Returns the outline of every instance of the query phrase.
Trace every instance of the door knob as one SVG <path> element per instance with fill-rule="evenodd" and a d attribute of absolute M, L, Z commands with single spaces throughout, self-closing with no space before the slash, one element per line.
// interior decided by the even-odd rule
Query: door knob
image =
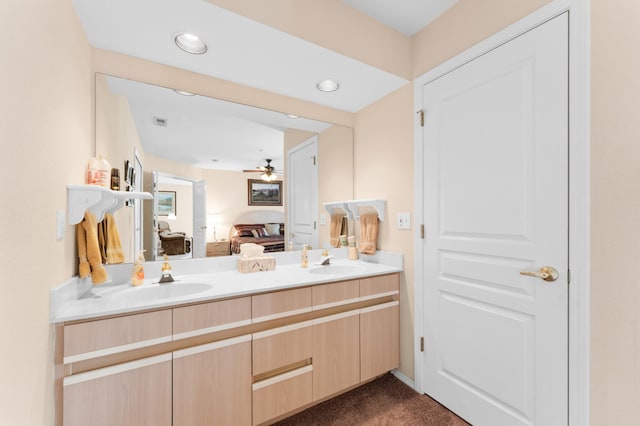
<path fill-rule="evenodd" d="M 521 271 L 520 274 L 522 275 L 540 278 L 546 281 L 551 282 L 556 280 L 559 276 L 558 271 L 554 268 L 550 266 L 542 266 L 538 272 L 525 271 Z"/>

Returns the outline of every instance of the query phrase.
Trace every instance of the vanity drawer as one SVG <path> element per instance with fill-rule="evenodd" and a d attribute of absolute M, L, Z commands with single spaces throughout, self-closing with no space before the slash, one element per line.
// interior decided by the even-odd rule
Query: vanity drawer
<path fill-rule="evenodd" d="M 399 290 L 399 274 L 392 274 L 375 277 L 360 279 L 360 298 L 368 298 L 387 295 L 398 294 Z"/>
<path fill-rule="evenodd" d="M 312 299 L 313 309 L 316 310 L 323 309 L 355 302 L 359 300 L 360 289 L 358 280 L 352 280 L 328 284 L 319 285 L 312 287 Z"/>
<path fill-rule="evenodd" d="M 302 288 L 275 292 L 252 296 L 252 317 L 254 323 L 270 320 L 303 313 L 311 311 L 311 287 Z"/>
<path fill-rule="evenodd" d="M 253 384 L 253 424 L 257 425 L 309 404 L 312 402 L 312 375 L 313 367 L 309 365 Z"/>
<path fill-rule="evenodd" d="M 312 321 L 304 322 L 256 333 L 253 334 L 253 372 L 254 376 L 304 361 L 312 358 Z"/>
<path fill-rule="evenodd" d="M 172 314 L 171 309 L 165 310 L 112 318 L 68 325 L 64 326 L 64 363 L 70 363 L 166 342 L 171 341 L 172 335 Z"/>
<path fill-rule="evenodd" d="M 220 331 L 251 324 L 251 297 L 244 297 L 240 298 L 201 304 L 177 308 L 173 309 L 173 326 L 174 340 Z"/>

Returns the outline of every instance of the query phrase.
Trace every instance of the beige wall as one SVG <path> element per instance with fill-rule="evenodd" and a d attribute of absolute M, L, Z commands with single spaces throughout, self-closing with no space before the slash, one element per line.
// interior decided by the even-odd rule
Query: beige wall
<path fill-rule="evenodd" d="M 25 0 L 0 2 L 0 36 L 7 41 L 3 46 L 0 73 L 0 92 L 3 100 L 0 104 L 0 138 L 4 153 L 0 158 L 0 172 L 4 183 L 4 198 L 0 206 L 0 222 L 5 224 L 2 231 L 4 242 L 0 247 L 3 277 L 0 281 L 0 322 L 4 324 L 0 357 L 0 423 L 10 425 L 34 425 L 53 424 L 53 330 L 49 325 L 49 290 L 76 273 L 73 227 L 67 227 L 64 241 L 55 241 L 55 216 L 58 209 L 66 210 L 66 184 L 84 183 L 87 158 L 93 154 L 91 52 L 70 0 Z M 25 37 L 30 40 L 30 47 L 21 42 Z"/>
<path fill-rule="evenodd" d="M 523 1 L 501 0 L 460 0 L 449 10 L 413 37 L 414 48 L 413 65 L 413 78 L 417 77 L 505 27 L 550 2 L 552 0 L 527 0 Z"/>
<path fill-rule="evenodd" d="M 591 128 L 591 419 L 591 425 L 637 425 L 640 420 L 640 280 L 637 270 L 640 245 L 640 193 L 638 186 L 640 179 L 640 128 L 637 123 L 640 109 L 640 57 L 638 53 L 638 41 L 640 37 L 640 2 L 625 0 L 591 0 L 592 9 Z"/>
<path fill-rule="evenodd" d="M 401 372 L 410 378 L 414 378 L 414 356 L 413 352 L 414 314 L 413 234 L 415 230 L 415 222 L 411 231 L 396 229 L 395 224 L 397 212 L 413 212 L 413 99 L 412 84 L 404 87 L 356 114 L 355 141 L 355 199 L 381 198 L 386 200 L 386 220 L 380 223 L 378 242 L 378 250 L 404 252 L 405 270 L 401 282 L 401 319 Z M 357 240 L 359 241 L 359 222 L 355 221 Z"/>

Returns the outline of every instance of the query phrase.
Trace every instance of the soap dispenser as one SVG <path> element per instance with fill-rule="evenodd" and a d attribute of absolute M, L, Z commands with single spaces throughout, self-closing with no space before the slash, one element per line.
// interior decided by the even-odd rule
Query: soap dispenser
<path fill-rule="evenodd" d="M 143 264 L 145 260 L 144 257 L 144 250 L 140 250 L 136 261 L 134 264 L 131 275 L 131 284 L 134 286 L 138 286 L 143 284 L 144 280 L 144 268 Z"/>
<path fill-rule="evenodd" d="M 306 244 L 304 244 L 302 249 L 301 260 L 301 267 L 303 268 L 307 268 L 308 266 L 308 245 Z"/>

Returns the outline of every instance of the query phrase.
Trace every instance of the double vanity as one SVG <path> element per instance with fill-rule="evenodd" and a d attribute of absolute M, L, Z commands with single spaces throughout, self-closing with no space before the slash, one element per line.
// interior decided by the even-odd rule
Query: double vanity
<path fill-rule="evenodd" d="M 177 262 L 173 266 L 174 284 L 158 284 L 160 262 L 144 264 L 148 279 L 138 288 L 127 284 L 124 266 L 109 267 L 112 282 L 95 288 L 86 280 L 73 279 L 52 290 L 51 320 L 56 330 L 56 380 L 58 423 L 66 425 L 142 425 L 250 425 L 269 424 L 353 388 L 397 367 L 399 363 L 399 288 L 402 254 L 380 253 L 365 260 L 348 261 L 346 249 L 336 249 L 330 265 L 316 265 L 320 251 L 310 251 L 308 268 L 300 268 L 300 253 L 276 253 L 276 270 L 243 274 L 236 271 L 235 257 L 199 259 Z"/>

